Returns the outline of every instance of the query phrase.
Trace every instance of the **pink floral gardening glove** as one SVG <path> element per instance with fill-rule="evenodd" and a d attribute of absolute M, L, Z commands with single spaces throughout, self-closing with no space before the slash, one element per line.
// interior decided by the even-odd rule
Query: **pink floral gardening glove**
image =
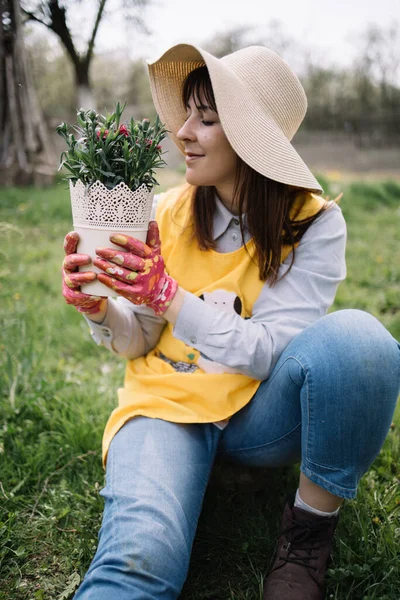
<path fill-rule="evenodd" d="M 63 262 L 62 271 L 62 293 L 67 303 L 74 305 L 78 311 L 89 315 L 98 313 L 106 307 L 107 302 L 107 298 L 96 296 L 86 294 L 80 291 L 80 286 L 84 284 L 92 282 L 96 279 L 96 275 L 93 271 L 83 272 L 77 272 L 79 266 L 88 264 L 92 261 L 88 255 L 78 254 L 76 252 L 77 245 L 79 241 L 79 235 L 75 232 L 71 232 L 66 235 L 64 242 L 64 248 L 66 256 Z"/>
<path fill-rule="evenodd" d="M 97 275 L 98 280 L 136 305 L 146 304 L 153 309 L 156 315 L 162 315 L 170 305 L 178 289 L 178 283 L 166 273 L 164 262 L 160 251 L 161 245 L 157 221 L 150 221 L 146 244 L 132 237 L 120 234 L 110 235 L 110 240 L 115 244 L 124 248 L 127 252 L 122 252 L 108 248 L 96 248 L 96 253 L 100 258 L 93 259 L 93 264 L 105 272 Z"/>

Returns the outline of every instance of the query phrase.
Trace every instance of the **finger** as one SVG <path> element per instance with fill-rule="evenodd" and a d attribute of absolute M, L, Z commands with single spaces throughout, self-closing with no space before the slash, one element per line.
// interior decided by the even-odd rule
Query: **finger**
<path fill-rule="evenodd" d="M 96 254 L 102 258 L 121 266 L 125 267 L 132 270 L 140 270 L 144 269 L 145 265 L 145 261 L 138 256 L 129 252 L 123 252 L 115 250 L 108 248 L 96 248 Z"/>
<path fill-rule="evenodd" d="M 75 306 L 78 311 L 87 315 L 90 314 L 95 314 L 100 312 L 106 309 L 108 299 L 107 298 L 107 297 L 102 296 L 95 302 L 94 302 L 92 306 Z"/>
<path fill-rule="evenodd" d="M 161 243 L 158 225 L 156 221 L 150 221 L 146 240 L 146 244 L 155 252 L 159 254 L 161 249 Z"/>
<path fill-rule="evenodd" d="M 63 295 L 67 303 L 84 308 L 91 308 L 97 305 L 101 298 L 100 296 L 95 296 L 89 295 L 84 293 L 79 290 L 69 288 L 64 281 L 63 286 Z"/>
<path fill-rule="evenodd" d="M 63 270 L 70 273 L 75 271 L 78 267 L 89 264 L 91 263 L 91 259 L 88 255 L 80 254 L 70 254 L 65 257 L 63 263 Z"/>
<path fill-rule="evenodd" d="M 140 300 L 143 298 L 137 296 L 132 285 L 124 283 L 108 275 L 101 273 L 97 275 L 98 282 L 99 281 L 119 294 L 123 296 L 131 301 L 140 303 Z"/>
<path fill-rule="evenodd" d="M 75 253 L 79 240 L 79 236 L 77 232 L 72 231 L 72 232 L 67 233 L 64 240 L 64 250 L 67 255 L 70 254 Z"/>
<path fill-rule="evenodd" d="M 73 273 L 64 273 L 64 280 L 65 284 L 68 288 L 73 289 L 80 288 L 80 286 L 94 281 L 96 278 L 96 273 L 88 271 L 89 272 Z"/>
<path fill-rule="evenodd" d="M 124 247 L 128 252 L 131 252 L 143 258 L 147 257 L 153 253 L 153 250 L 148 246 L 139 240 L 135 238 L 122 234 L 116 234 L 109 237 L 114 244 Z"/>
<path fill-rule="evenodd" d="M 127 282 L 131 282 L 135 280 L 138 276 L 137 272 L 125 268 L 118 265 L 113 264 L 100 258 L 95 258 L 93 262 L 94 265 L 108 274 L 114 277 L 120 281 Z"/>

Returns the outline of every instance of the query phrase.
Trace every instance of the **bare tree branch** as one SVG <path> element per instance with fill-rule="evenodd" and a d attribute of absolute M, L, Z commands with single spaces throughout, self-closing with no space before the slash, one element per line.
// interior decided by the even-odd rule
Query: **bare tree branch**
<path fill-rule="evenodd" d="M 103 13 L 106 4 L 106 0 L 100 0 L 99 7 L 97 15 L 92 34 L 91 38 L 89 42 L 87 51 L 85 59 L 86 63 L 89 64 L 92 57 L 93 53 L 94 44 L 98 29 Z"/>
<path fill-rule="evenodd" d="M 34 21 L 39 23 L 47 27 L 50 26 L 46 22 L 40 19 L 34 14 L 33 13 L 26 10 L 22 7 L 21 8 L 22 12 L 25 17 L 26 17 L 25 22 Z"/>

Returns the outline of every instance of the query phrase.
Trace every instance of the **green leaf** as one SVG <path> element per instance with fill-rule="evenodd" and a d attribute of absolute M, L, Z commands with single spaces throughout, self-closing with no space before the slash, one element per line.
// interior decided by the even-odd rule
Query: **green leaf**
<path fill-rule="evenodd" d="M 14 552 L 15 555 L 19 557 L 20 557 L 24 556 L 26 551 L 25 547 L 21 546 L 19 546 Z"/>
<path fill-rule="evenodd" d="M 76 590 L 80 583 L 81 579 L 78 573 L 77 572 L 73 572 L 70 577 L 69 576 L 68 582 L 66 587 L 58 598 L 57 600 L 67 600 L 75 590 Z"/>

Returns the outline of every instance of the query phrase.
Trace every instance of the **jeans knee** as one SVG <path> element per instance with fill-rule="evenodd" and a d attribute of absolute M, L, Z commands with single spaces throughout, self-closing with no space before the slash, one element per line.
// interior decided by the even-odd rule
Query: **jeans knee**
<path fill-rule="evenodd" d="M 347 361 L 353 369 L 358 365 L 362 367 L 372 366 L 376 369 L 384 369 L 393 372 L 400 370 L 400 346 L 378 319 L 366 312 L 355 309 L 347 309 L 331 313 L 318 321 L 308 328 L 312 339 L 311 353 L 318 356 L 320 360 L 328 360 L 332 366 L 339 361 L 344 367 Z"/>

